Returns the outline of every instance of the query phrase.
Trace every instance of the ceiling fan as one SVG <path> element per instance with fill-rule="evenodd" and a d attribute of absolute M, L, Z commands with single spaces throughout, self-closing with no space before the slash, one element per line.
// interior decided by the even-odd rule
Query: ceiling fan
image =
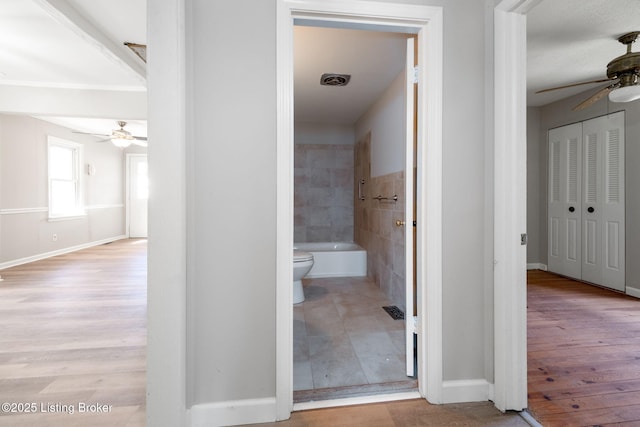
<path fill-rule="evenodd" d="M 607 66 L 607 77 L 608 78 L 572 84 L 541 90 L 535 93 L 541 93 L 580 85 L 613 81 L 611 84 L 603 88 L 590 97 L 573 108 L 574 111 L 583 109 L 593 104 L 608 94 L 610 102 L 629 102 L 640 99 L 640 52 L 631 52 L 631 46 L 636 40 L 640 34 L 640 30 L 621 35 L 617 40 L 621 43 L 627 46 L 627 52 L 623 55 L 611 60 Z"/>
<path fill-rule="evenodd" d="M 132 144 L 147 147 L 147 137 L 137 136 L 131 135 L 131 133 L 123 128 L 128 124 L 124 121 L 116 121 L 120 129 L 114 129 L 110 135 L 106 134 L 99 134 L 87 132 L 74 132 L 74 133 L 94 135 L 95 136 L 101 136 L 108 137 L 105 139 L 98 142 L 110 141 L 116 146 L 120 148 L 125 148 Z"/>

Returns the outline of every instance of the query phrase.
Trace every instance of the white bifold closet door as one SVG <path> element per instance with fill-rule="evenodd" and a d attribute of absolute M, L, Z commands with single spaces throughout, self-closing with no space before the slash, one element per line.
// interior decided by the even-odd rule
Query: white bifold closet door
<path fill-rule="evenodd" d="M 624 157 L 624 113 L 622 112 L 583 122 L 584 186 L 582 205 L 583 211 L 583 251 L 582 280 L 625 291 L 625 260 Z"/>
<path fill-rule="evenodd" d="M 582 127 L 580 123 L 549 130 L 549 139 L 549 235 L 548 270 L 573 278 L 581 279 L 581 235 L 580 231 L 581 215 L 581 205 L 580 201 L 581 187 L 581 143 Z"/>
<path fill-rule="evenodd" d="M 549 249 L 548 266 L 550 271 L 618 290 L 625 291 L 624 153 L 624 113 L 620 112 L 555 129 L 549 130 Z"/>

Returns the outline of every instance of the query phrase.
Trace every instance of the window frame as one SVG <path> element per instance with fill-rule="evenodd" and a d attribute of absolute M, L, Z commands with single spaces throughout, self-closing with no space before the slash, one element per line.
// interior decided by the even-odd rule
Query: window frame
<path fill-rule="evenodd" d="M 48 217 L 49 221 L 73 219 L 85 216 L 86 212 L 84 204 L 84 183 L 82 171 L 82 167 L 84 159 L 84 145 L 53 136 L 47 135 L 47 171 L 48 193 Z M 51 151 L 52 147 L 62 148 L 71 150 L 72 154 L 72 178 L 66 181 L 75 183 L 75 207 L 62 213 L 53 214 L 52 182 L 62 180 L 59 178 L 52 178 L 51 173 L 52 169 L 51 164 Z"/>

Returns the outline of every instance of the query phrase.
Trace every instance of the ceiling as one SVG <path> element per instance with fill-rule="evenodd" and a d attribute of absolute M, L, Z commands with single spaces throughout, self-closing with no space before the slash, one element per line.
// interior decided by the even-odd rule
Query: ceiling
<path fill-rule="evenodd" d="M 536 95 L 537 90 L 569 84 L 606 78 L 606 67 L 608 62 L 626 52 L 626 47 L 616 40 L 619 36 L 632 31 L 640 31 L 640 4 L 638 0 L 544 0 L 527 14 L 527 94 L 529 106 L 540 106 L 583 92 L 587 98 L 607 83 L 579 86 Z M 633 51 L 640 50 L 640 41 L 633 45 Z"/>
<path fill-rule="evenodd" d="M 146 0 L 3 0 L 0 9 L 0 112 L 32 115 L 79 131 L 106 134 L 117 128 L 116 120 L 128 121 L 127 130 L 138 136 L 146 136 L 146 64 L 122 43 L 127 42 L 146 44 Z"/>
<path fill-rule="evenodd" d="M 296 122 L 307 122 L 341 124 L 348 125 L 355 123 L 382 94 L 405 67 L 406 45 L 407 34 L 331 28 L 323 28 L 303 26 L 295 26 L 294 31 L 294 116 Z M 352 75 L 349 82 L 345 87 L 319 85 L 323 73 L 339 73 Z"/>
<path fill-rule="evenodd" d="M 146 64 L 122 43 L 127 42 L 146 44 L 146 0 L 2 0 L 0 11 L 0 112 L 32 115 L 84 132 L 109 133 L 118 119 L 128 121 L 128 130 L 137 135 L 146 136 Z M 345 124 L 353 124 L 404 68 L 405 34 L 296 26 L 295 31 L 295 116 L 297 121 Z M 528 52 L 527 81 L 529 106 L 539 106 L 585 91 L 585 98 L 600 87 L 596 84 L 560 90 L 545 94 L 534 94 L 540 89 L 606 77 L 606 63 L 624 53 L 624 47 L 615 40 L 620 34 L 640 29 L 640 11 L 637 0 L 543 0 L 527 16 Z M 353 75 L 347 87 L 319 86 L 321 73 L 347 73 Z"/>

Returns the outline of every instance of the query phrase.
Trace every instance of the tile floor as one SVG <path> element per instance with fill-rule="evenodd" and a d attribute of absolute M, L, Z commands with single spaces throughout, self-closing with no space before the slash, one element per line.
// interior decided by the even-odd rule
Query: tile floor
<path fill-rule="evenodd" d="M 392 304 L 373 281 L 365 277 L 345 278 L 303 279 L 305 301 L 294 306 L 294 391 L 374 384 L 411 380 L 405 374 L 405 353 L 404 320 L 394 320 L 381 308 Z"/>

